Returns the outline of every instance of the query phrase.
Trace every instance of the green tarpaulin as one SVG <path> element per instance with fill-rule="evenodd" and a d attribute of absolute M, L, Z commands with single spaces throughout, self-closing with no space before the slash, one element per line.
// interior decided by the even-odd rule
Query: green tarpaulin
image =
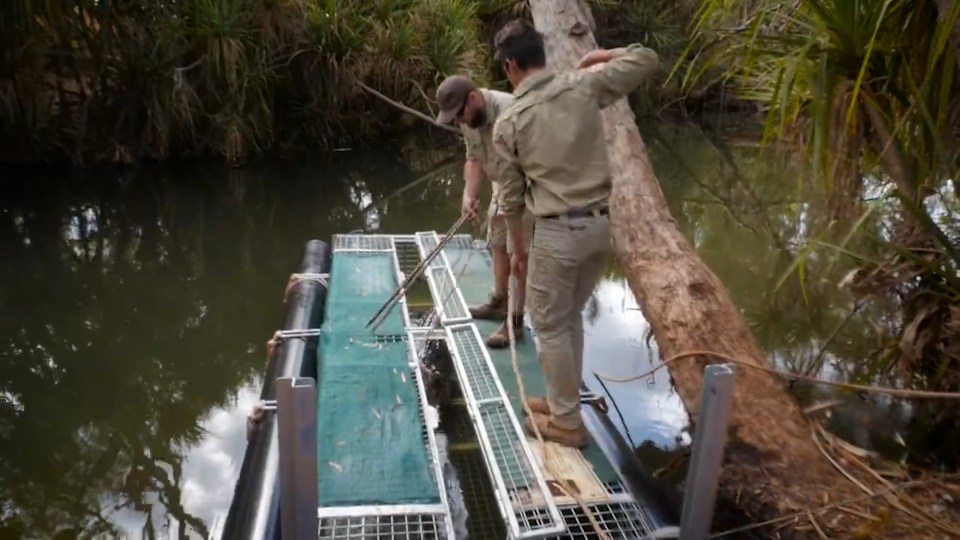
<path fill-rule="evenodd" d="M 337 253 L 333 257 L 324 328 L 320 341 L 318 369 L 318 447 L 319 461 L 318 484 L 320 506 L 332 506 L 440 503 L 440 497 L 428 456 L 420 413 L 417 388 L 410 371 L 401 310 L 399 305 L 378 330 L 376 336 L 364 327 L 369 319 L 398 286 L 391 253 Z"/>

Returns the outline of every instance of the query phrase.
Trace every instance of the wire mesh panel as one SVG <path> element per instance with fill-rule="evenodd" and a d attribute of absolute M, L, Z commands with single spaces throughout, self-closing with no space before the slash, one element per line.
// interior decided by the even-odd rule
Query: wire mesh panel
<path fill-rule="evenodd" d="M 319 463 L 318 484 L 321 506 L 318 510 L 320 538 L 453 538 L 453 530 L 434 431 L 437 426 L 436 413 L 427 402 L 421 373 L 413 351 L 414 337 L 409 333 L 409 316 L 403 295 L 375 333 L 365 323 L 399 286 L 403 276 L 397 245 L 402 244 L 418 258 L 414 237 L 408 236 L 401 241 L 388 235 L 340 235 L 335 238 L 325 325 L 320 340 L 318 370 L 318 443 Z"/>
<path fill-rule="evenodd" d="M 445 254 L 442 250 L 430 263 L 425 274 L 438 312 L 444 325 L 460 323 L 470 320 L 470 313 L 462 294 L 459 290 Z M 426 259 L 439 243 L 436 233 L 431 232 L 415 234 L 422 259 Z"/>
<path fill-rule="evenodd" d="M 587 461 L 595 482 L 580 482 L 588 479 L 583 475 L 574 475 L 566 478 L 576 478 L 577 486 L 585 488 L 580 494 L 608 534 L 614 538 L 641 538 L 650 529 L 647 511 L 623 486 L 623 473 L 599 445 L 593 445 L 582 452 L 582 461 Z M 483 241 L 478 241 L 467 235 L 456 235 L 444 246 L 444 254 L 457 282 L 457 286 L 467 301 L 480 302 L 487 293 L 492 280 L 492 261 Z M 474 348 L 472 339 L 457 343 L 455 337 L 449 340 L 469 355 L 477 355 L 483 349 L 495 368 L 496 378 L 485 377 L 480 364 L 465 365 L 463 372 L 458 372 L 462 386 L 469 386 L 475 389 L 475 396 L 489 397 L 494 381 L 506 390 L 513 406 L 514 415 L 520 415 L 520 400 L 509 352 L 488 350 L 479 343 Z M 517 345 L 519 367 L 528 392 L 538 396 L 545 391 L 543 378 L 536 355 L 536 338 L 531 334 L 529 343 Z M 554 501 L 559 503 L 568 532 L 556 538 L 600 538 L 579 506 L 570 506 L 572 498 L 555 494 Z M 482 398 L 477 399 L 485 403 L 477 408 L 487 427 L 492 447 L 509 448 L 509 434 L 495 408 L 488 407 Z M 518 523 L 534 527 L 551 519 L 538 507 L 517 517 Z M 524 476 L 515 463 L 506 462 L 502 465 L 504 482 L 522 483 Z M 561 461 L 560 470 L 565 473 L 584 472 L 568 466 L 576 465 L 572 459 L 560 459 L 556 454 L 551 458 L 554 466 Z M 483 321 L 475 321 L 470 324 L 483 333 L 492 331 L 496 324 Z M 540 449 L 535 442 L 531 442 L 536 454 Z M 558 472 L 553 471 L 549 474 L 555 477 Z"/>
<path fill-rule="evenodd" d="M 608 537 L 618 539 L 637 539 L 646 538 L 652 533 L 652 529 L 645 517 L 644 511 L 637 503 L 629 501 L 592 505 L 588 506 L 595 522 L 591 522 L 581 506 L 561 506 L 561 512 L 567 528 L 566 534 L 549 538 L 558 539 L 588 540 L 599 539 L 603 537 L 597 530 L 603 531 Z"/>
<path fill-rule="evenodd" d="M 369 320 L 386 302 L 399 286 L 397 264 L 393 251 L 358 251 L 348 250 L 333 253 L 326 303 L 326 315 L 322 330 L 327 333 L 346 333 L 366 336 L 372 334 L 366 325 Z M 376 330 L 376 335 L 404 335 L 407 317 L 405 303 L 402 298 L 399 303 L 393 304 Z"/>
<path fill-rule="evenodd" d="M 535 464 L 535 459 L 498 379 L 478 331 L 473 324 L 459 324 L 446 327 L 448 344 L 465 396 L 468 408 L 478 433 L 482 450 L 489 467 L 502 513 L 512 538 L 530 538 L 561 533 L 565 527 L 556 504 L 541 472 Z"/>
<path fill-rule="evenodd" d="M 420 251 L 421 257 L 425 257 L 429 253 L 433 251 L 439 243 L 439 239 L 435 232 L 417 232 L 415 236 Z M 441 255 L 432 260 L 428 268 L 439 268 L 444 266 L 445 262 Z"/>
<path fill-rule="evenodd" d="M 447 534 L 443 513 L 387 513 L 377 515 L 335 516 L 321 516 L 319 522 L 318 539 L 361 539 L 365 540 L 386 539 L 407 539 L 411 540 L 445 538 Z"/>
<path fill-rule="evenodd" d="M 326 506 L 425 503 L 440 503 L 440 494 L 421 434 L 422 426 L 418 389 L 409 374 L 407 344 L 402 342 L 384 343 L 360 340 L 354 337 L 325 334 L 321 341 L 322 360 L 319 365 L 318 410 L 318 451 L 320 455 L 318 477 L 320 504 Z"/>
<path fill-rule="evenodd" d="M 343 234 L 334 235 L 334 252 L 341 251 L 393 251 L 392 237 L 388 235 Z"/>

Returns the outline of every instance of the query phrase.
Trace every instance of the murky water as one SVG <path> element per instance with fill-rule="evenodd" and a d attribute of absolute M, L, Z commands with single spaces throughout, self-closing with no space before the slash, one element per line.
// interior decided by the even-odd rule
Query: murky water
<path fill-rule="evenodd" d="M 121 174 L 98 170 L 74 176 L 8 172 L 0 190 L 0 538 L 38 538 L 107 535 L 201 537 L 226 515 L 245 445 L 244 419 L 259 394 L 267 340 L 280 323 L 283 290 L 307 240 L 363 228 L 385 232 L 446 231 L 459 211 L 461 149 L 375 149 L 342 151 L 312 162 L 258 164 L 239 169 L 200 165 L 152 166 Z M 727 161 L 738 140 L 702 134 L 691 127 L 646 126 L 646 139 L 674 215 L 750 319 L 763 346 L 791 365 L 817 355 L 829 365 L 870 346 L 844 332 L 828 352 L 816 355 L 831 329 L 820 315 L 842 303 L 827 292 L 817 305 L 801 310 L 789 302 L 771 302 L 764 291 L 771 290 L 785 261 L 766 232 L 770 228 L 780 239 L 794 237 L 803 226 L 799 206 L 783 202 L 790 196 L 789 172 L 754 159 L 750 194 L 744 192 L 742 174 Z M 653 367 L 657 349 L 644 341 L 648 328 L 628 288 L 614 271 L 601 283 L 588 310 L 586 380 L 593 390 L 602 391 L 591 371 L 626 377 Z M 637 445 L 665 451 L 687 440 L 683 430 L 688 420 L 663 371 L 648 381 L 607 386 L 624 419 L 618 428 Z M 413 188 L 395 192 L 426 174 Z"/>

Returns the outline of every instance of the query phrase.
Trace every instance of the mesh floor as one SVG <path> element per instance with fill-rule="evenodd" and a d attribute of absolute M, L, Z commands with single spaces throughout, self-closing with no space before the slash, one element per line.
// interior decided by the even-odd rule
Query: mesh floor
<path fill-rule="evenodd" d="M 455 398 L 441 408 L 441 429 L 446 433 L 449 440 L 448 455 L 450 462 L 455 467 L 455 473 L 462 489 L 464 506 L 467 514 L 466 527 L 470 538 L 496 540 L 506 538 L 506 527 L 496 503 L 496 495 L 488 474 L 482 453 L 477 442 L 477 435 L 469 416 L 459 385 L 455 383 Z"/>
<path fill-rule="evenodd" d="M 330 288 L 327 293 L 326 313 L 336 315 L 325 318 L 322 331 L 329 333 L 353 333 L 370 336 L 371 332 L 366 326 L 367 322 L 390 297 L 399 285 L 393 252 L 384 252 L 337 252 L 332 261 L 330 276 Z M 376 331 L 376 335 L 403 335 L 405 331 L 402 306 L 395 304 Z"/>
<path fill-rule="evenodd" d="M 492 289 L 493 271 L 491 258 L 485 250 L 475 249 L 472 242 L 456 239 L 443 248 L 445 252 L 458 284 L 468 305 L 474 305 L 486 302 Z M 517 358 L 526 393 L 530 396 L 541 396 L 545 394 L 546 383 L 529 329 L 524 329 L 524 340 L 516 344 Z M 514 372 L 509 349 L 488 349 L 489 355 L 497 371 L 498 377 L 518 418 L 523 416 L 522 405 L 516 376 Z M 584 457 L 590 462 L 601 482 L 619 482 L 619 477 L 596 443 L 591 443 L 583 452 Z M 484 338 L 496 330 L 500 323 L 480 320 L 472 321 Z"/>
<path fill-rule="evenodd" d="M 326 319 L 320 341 L 318 369 L 318 481 L 319 503 L 322 507 L 343 506 L 440 503 L 441 498 L 424 438 L 418 390 L 410 370 L 403 306 L 397 304 L 374 335 L 365 324 L 398 286 L 396 263 L 392 251 L 372 252 L 349 252 L 337 251 L 333 258 L 326 310 L 334 315 Z M 377 245 L 350 245 L 357 249 L 382 249 L 378 238 L 360 240 Z"/>
<path fill-rule="evenodd" d="M 370 340 L 362 343 L 358 338 L 325 334 L 322 340 L 318 400 L 319 411 L 336 411 L 324 414 L 318 428 L 318 451 L 321 458 L 318 473 L 319 503 L 324 506 L 418 503 L 438 503 L 440 499 L 422 436 L 417 387 L 409 374 L 407 344 L 402 341 Z"/>
<path fill-rule="evenodd" d="M 375 516 L 358 516 L 331 518 L 324 518 L 320 520 L 318 535 L 319 539 L 396 540 L 419 540 L 425 538 L 440 538 L 444 527 L 441 515 L 398 514 L 386 514 Z"/>

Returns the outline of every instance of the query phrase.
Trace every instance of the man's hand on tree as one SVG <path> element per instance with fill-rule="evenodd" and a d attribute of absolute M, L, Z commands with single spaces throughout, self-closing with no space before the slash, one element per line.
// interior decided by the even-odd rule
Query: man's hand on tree
<path fill-rule="evenodd" d="M 577 65 L 577 69 L 586 69 L 597 64 L 605 63 L 611 60 L 612 56 L 610 51 L 603 49 L 596 49 L 585 54 L 580 60 Z"/>

